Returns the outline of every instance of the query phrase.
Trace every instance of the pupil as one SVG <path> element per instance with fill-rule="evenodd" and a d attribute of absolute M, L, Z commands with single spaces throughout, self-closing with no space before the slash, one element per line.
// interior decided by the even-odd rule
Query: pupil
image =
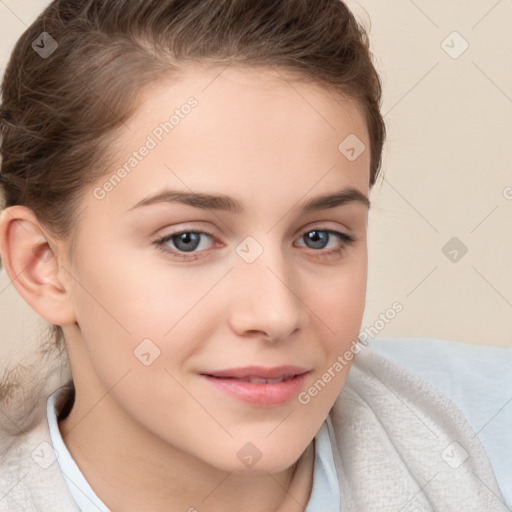
<path fill-rule="evenodd" d="M 187 251 L 188 250 L 194 250 L 198 245 L 199 238 L 199 234 L 193 233 L 183 233 L 177 236 L 176 246 L 181 250 Z M 179 247 L 183 243 L 186 247 Z M 190 242 L 192 242 L 193 247 L 189 246 Z"/>
<path fill-rule="evenodd" d="M 314 248 L 318 248 L 319 243 L 321 247 L 323 245 L 322 244 L 326 242 L 327 233 L 322 232 L 320 231 L 314 230 L 310 232 L 309 231 L 308 238 L 316 244 Z"/>

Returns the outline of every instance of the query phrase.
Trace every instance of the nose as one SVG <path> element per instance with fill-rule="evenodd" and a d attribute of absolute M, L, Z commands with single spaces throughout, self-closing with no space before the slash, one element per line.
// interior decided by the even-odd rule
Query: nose
<path fill-rule="evenodd" d="M 287 339 L 299 329 L 304 328 L 307 317 L 307 310 L 305 298 L 301 296 L 300 284 L 289 263 L 286 262 L 285 257 L 279 250 L 270 251 L 267 246 L 261 255 L 250 264 L 241 259 L 237 261 L 232 272 L 232 289 L 230 294 L 232 298 L 230 314 L 230 325 L 234 332 L 240 336 L 249 337 L 266 337 L 271 343 Z"/>

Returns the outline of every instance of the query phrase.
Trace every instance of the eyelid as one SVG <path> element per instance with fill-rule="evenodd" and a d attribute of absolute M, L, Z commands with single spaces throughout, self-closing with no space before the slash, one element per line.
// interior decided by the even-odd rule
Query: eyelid
<path fill-rule="evenodd" d="M 158 236 L 157 234 L 155 239 L 159 240 L 184 233 L 193 232 L 208 235 L 214 239 L 219 240 L 219 237 L 213 232 L 216 230 L 207 228 L 200 226 L 209 226 L 209 224 L 205 222 L 196 222 L 194 226 L 187 225 L 187 223 L 181 223 L 173 227 L 171 232 Z M 341 224 L 342 228 L 337 226 L 333 227 L 328 225 L 334 221 L 314 221 L 313 223 L 302 227 L 300 230 L 296 231 L 295 238 L 298 236 L 302 236 L 310 231 L 317 230 L 328 232 L 336 231 L 358 240 L 358 238 L 354 232 L 345 225 L 338 222 L 337 225 Z"/>
<path fill-rule="evenodd" d="M 209 250 L 219 246 L 218 237 L 209 230 L 204 230 L 197 228 L 183 227 L 181 228 L 175 228 L 175 230 L 154 240 L 151 245 L 156 245 L 157 249 L 167 254 L 173 259 L 191 262 L 203 257 L 202 254 L 207 252 L 206 259 L 209 255 Z M 321 231 L 335 237 L 339 240 L 339 246 L 328 250 L 324 249 L 315 250 L 311 248 L 312 253 L 318 253 L 318 258 L 328 258 L 340 255 L 346 251 L 350 246 L 359 241 L 359 237 L 349 232 L 352 230 L 342 230 L 334 229 L 324 224 L 320 225 L 306 226 L 301 229 L 297 238 L 300 240 L 308 233 L 312 231 Z M 213 241 L 213 247 L 205 250 L 188 252 L 170 248 L 165 248 L 167 242 L 174 237 L 187 233 L 191 233 L 209 236 Z"/>

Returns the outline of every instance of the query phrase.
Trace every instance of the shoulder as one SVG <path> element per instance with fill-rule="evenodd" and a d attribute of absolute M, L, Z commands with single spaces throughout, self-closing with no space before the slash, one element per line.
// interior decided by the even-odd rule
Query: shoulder
<path fill-rule="evenodd" d="M 5 437 L 0 441 L 3 451 L 0 463 L 0 512 L 23 512 L 41 510 L 65 510 L 71 512 L 80 512 L 72 498 L 57 461 L 58 454 L 53 449 L 46 417 L 36 427 L 24 433 L 20 433 L 15 436 Z"/>
<path fill-rule="evenodd" d="M 499 459 L 512 468 L 512 436 L 505 434 L 512 431 L 512 347 L 501 347 L 474 345 L 461 342 L 426 338 L 381 338 L 369 342 L 368 346 L 377 352 L 432 384 L 450 399 L 462 412 L 488 451 L 490 456 L 499 455 Z"/>
<path fill-rule="evenodd" d="M 437 387 L 405 367 L 365 345 L 359 344 L 345 383 L 329 414 L 332 450 L 344 503 L 350 508 L 364 510 L 396 511 L 414 506 L 426 510 L 478 510 L 509 511 L 502 487 L 510 477 L 510 467 L 503 473 L 499 484 L 485 449 L 461 410 Z"/>
<path fill-rule="evenodd" d="M 482 444 L 488 456 L 502 492 L 508 503 L 512 505 L 512 437 L 510 433 L 512 429 L 512 347 L 485 346 L 432 338 L 379 338 L 368 342 L 369 347 L 432 384 L 450 399 L 462 412 Z"/>

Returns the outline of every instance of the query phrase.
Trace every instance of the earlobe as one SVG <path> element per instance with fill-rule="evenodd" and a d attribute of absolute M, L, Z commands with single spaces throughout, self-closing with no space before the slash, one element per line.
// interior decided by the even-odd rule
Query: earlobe
<path fill-rule="evenodd" d="M 70 291 L 59 278 L 59 259 L 50 245 L 49 241 L 33 211 L 26 207 L 17 205 L 4 209 L 0 216 L 0 251 L 3 265 L 12 284 L 32 309 L 48 322 L 57 325 L 65 325 L 76 321 L 69 295 Z"/>

